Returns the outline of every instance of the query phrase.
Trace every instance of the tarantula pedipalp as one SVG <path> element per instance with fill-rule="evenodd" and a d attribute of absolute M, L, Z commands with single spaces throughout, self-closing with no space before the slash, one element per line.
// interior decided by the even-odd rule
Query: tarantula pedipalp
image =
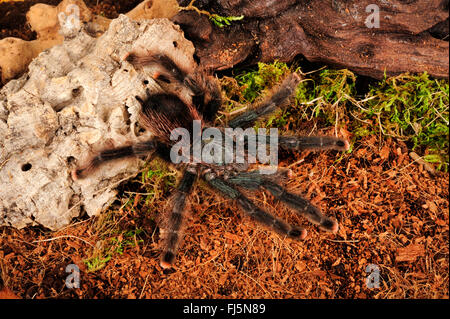
<path fill-rule="evenodd" d="M 192 127 L 193 121 L 200 121 L 201 125 L 200 133 L 212 126 L 212 122 L 221 103 L 221 93 L 219 84 L 215 78 L 203 69 L 186 70 L 166 55 L 147 53 L 143 55 L 132 53 L 126 59 L 137 69 L 149 66 L 153 67 L 152 77 L 165 92 L 152 95 L 148 89 L 145 98 L 135 96 L 141 105 L 140 124 L 153 135 L 151 139 L 131 145 L 103 151 L 91 159 L 87 165 L 72 171 L 73 179 L 83 178 L 104 162 L 131 156 L 143 156 L 154 153 L 166 161 L 171 162 L 171 149 L 175 143 L 170 137 L 172 131 L 182 128 L 194 133 Z M 281 234 L 294 239 L 304 239 L 307 233 L 306 229 L 291 225 L 258 207 L 242 193 L 240 189 L 255 191 L 259 189 L 266 190 L 279 200 L 324 230 L 334 232 L 338 230 L 338 222 L 326 216 L 306 199 L 283 188 L 272 178 L 256 170 L 248 171 L 246 165 L 228 164 L 213 164 L 200 161 L 191 162 L 177 165 L 183 171 L 181 179 L 171 197 L 170 211 L 167 217 L 161 259 L 161 267 L 167 268 L 173 265 L 182 235 L 181 231 L 186 212 L 186 202 L 198 177 L 205 180 L 215 191 L 235 201 L 250 218 L 272 229 Z M 232 119 L 228 124 L 232 128 L 251 128 L 259 118 L 271 113 L 286 102 L 296 89 L 300 81 L 300 76 L 292 72 L 271 95 L 261 103 L 252 106 L 245 112 Z M 346 139 L 324 136 L 279 136 L 278 147 L 286 149 L 297 150 L 313 149 L 318 150 L 333 149 L 343 151 L 350 147 Z M 188 145 L 189 150 L 194 147 L 195 135 Z M 267 135 L 266 143 L 270 140 Z"/>

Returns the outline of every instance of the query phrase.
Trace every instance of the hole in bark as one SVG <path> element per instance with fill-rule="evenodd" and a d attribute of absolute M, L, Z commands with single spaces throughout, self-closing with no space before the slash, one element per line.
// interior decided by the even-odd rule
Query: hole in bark
<path fill-rule="evenodd" d="M 74 163 L 75 159 L 73 156 L 68 156 L 66 160 L 67 160 L 68 164 L 70 164 Z"/>
<path fill-rule="evenodd" d="M 195 62 L 198 64 L 200 64 L 200 59 L 197 54 L 194 53 L 193 57 Z"/>
<path fill-rule="evenodd" d="M 173 46 L 176 48 L 178 45 L 179 44 L 175 41 L 173 41 Z"/>
<path fill-rule="evenodd" d="M 136 123 L 135 127 L 134 128 L 134 134 L 137 136 L 139 136 L 145 133 L 146 130 L 142 127 L 138 124 L 140 123 Z"/>
<path fill-rule="evenodd" d="M 128 125 L 127 129 L 129 132 L 130 127 L 129 127 L 131 124 L 131 115 L 129 111 L 129 109 L 127 105 L 126 104 L 123 112 L 124 119 L 126 123 L 127 127 Z"/>
<path fill-rule="evenodd" d="M 29 163 L 25 163 L 27 164 L 23 164 L 21 168 L 22 171 L 29 171 L 32 167 L 33 166 Z"/>
<path fill-rule="evenodd" d="M 72 96 L 74 97 L 78 97 L 76 96 L 80 95 L 81 91 L 81 87 L 77 87 L 76 89 L 75 87 L 72 91 Z"/>
<path fill-rule="evenodd" d="M 149 84 L 149 81 L 148 80 L 144 80 L 143 83 L 145 85 Z"/>
<path fill-rule="evenodd" d="M 362 58 L 371 59 L 375 55 L 374 52 L 375 47 L 373 44 L 367 43 L 368 44 L 363 44 L 358 47 L 357 50 L 359 54 Z"/>

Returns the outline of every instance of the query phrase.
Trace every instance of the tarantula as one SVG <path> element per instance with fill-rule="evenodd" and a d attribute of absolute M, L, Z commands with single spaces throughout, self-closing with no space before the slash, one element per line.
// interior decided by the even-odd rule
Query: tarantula
<path fill-rule="evenodd" d="M 83 178 L 103 163 L 121 158 L 134 156 L 141 157 L 153 153 L 169 163 L 171 162 L 170 151 L 175 142 L 170 139 L 171 132 L 179 128 L 187 129 L 192 135 L 192 124 L 194 120 L 201 121 L 201 132 L 210 127 L 222 102 L 220 86 L 216 78 L 209 72 L 199 67 L 190 69 L 178 64 L 167 55 L 148 52 L 144 54 L 130 53 L 126 58 L 137 70 L 149 66 L 153 69 L 151 76 L 162 89 L 163 93 L 151 93 L 147 88 L 145 98 L 135 96 L 141 107 L 139 124 L 152 133 L 151 139 L 126 146 L 104 150 L 94 157 L 83 167 L 75 169 L 72 173 L 74 179 Z M 160 264 L 164 269 L 173 265 L 182 236 L 181 231 L 186 212 L 186 202 L 198 177 L 202 179 L 213 189 L 236 202 L 245 213 L 252 219 L 271 228 L 280 234 L 298 240 L 304 239 L 307 233 L 305 229 L 289 224 L 258 207 L 240 191 L 240 188 L 253 191 L 263 189 L 325 231 L 335 232 L 339 229 L 337 221 L 326 216 L 306 199 L 285 189 L 276 182 L 276 177 L 266 175 L 257 170 L 248 170 L 248 165 L 237 165 L 213 164 L 196 161 L 177 165 L 182 171 L 182 177 L 170 199 L 170 210 L 167 217 Z M 251 128 L 257 120 L 275 110 L 286 103 L 297 87 L 301 79 L 298 73 L 289 74 L 273 93 L 259 104 L 250 106 L 248 110 L 230 120 L 227 125 L 231 128 Z M 345 139 L 323 136 L 278 136 L 278 146 L 283 149 L 298 150 L 312 149 L 319 150 L 333 149 L 343 151 L 349 149 L 349 144 Z M 187 146 L 192 149 L 194 136 Z"/>

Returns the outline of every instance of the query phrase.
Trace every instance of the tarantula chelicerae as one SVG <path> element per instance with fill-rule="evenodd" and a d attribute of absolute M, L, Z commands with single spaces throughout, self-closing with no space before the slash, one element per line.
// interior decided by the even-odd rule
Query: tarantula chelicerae
<path fill-rule="evenodd" d="M 200 133 L 205 130 L 214 119 L 221 104 L 221 91 L 217 79 L 201 68 L 187 69 L 164 54 L 153 54 L 148 52 L 144 54 L 130 53 L 126 59 L 137 69 L 149 66 L 153 69 L 151 76 L 161 86 L 163 93 L 151 94 L 147 88 L 145 98 L 135 96 L 141 105 L 140 124 L 152 133 L 152 138 L 132 145 L 102 151 L 85 166 L 74 170 L 72 175 L 74 179 L 85 177 L 95 168 L 108 161 L 131 156 L 143 156 L 153 153 L 171 163 L 170 151 L 175 142 L 170 137 L 173 131 L 180 128 L 187 129 L 192 136 L 193 131 L 192 126 L 193 121 L 202 121 Z M 247 165 L 229 164 L 213 164 L 200 161 L 178 164 L 183 171 L 181 180 L 171 198 L 170 209 L 166 217 L 166 226 L 162 250 L 161 266 L 167 268 L 173 265 L 181 237 L 181 230 L 186 211 L 186 201 L 197 178 L 203 179 L 214 189 L 223 195 L 234 200 L 247 215 L 254 220 L 271 228 L 281 234 L 294 239 L 304 239 L 307 233 L 305 229 L 289 224 L 258 207 L 238 189 L 254 190 L 265 189 L 275 197 L 324 230 L 334 232 L 338 231 L 338 222 L 324 215 L 306 199 L 288 191 L 276 183 L 276 178 L 263 174 L 257 170 L 249 171 Z M 293 73 L 286 77 L 273 94 L 257 105 L 253 106 L 227 123 L 230 128 L 245 128 L 252 127 L 256 120 L 272 112 L 285 103 L 295 90 L 300 81 L 300 75 Z M 321 136 L 278 136 L 278 147 L 293 150 L 315 149 L 320 150 L 326 149 L 347 150 L 349 146 L 347 141 L 340 138 Z M 193 147 L 195 136 L 187 144 L 189 150 Z"/>

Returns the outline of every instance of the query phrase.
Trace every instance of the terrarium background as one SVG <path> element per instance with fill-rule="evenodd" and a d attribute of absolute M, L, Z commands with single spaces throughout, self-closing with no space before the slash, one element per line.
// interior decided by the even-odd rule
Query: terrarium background
<path fill-rule="evenodd" d="M 175 269 L 163 271 L 159 266 L 158 229 L 155 221 L 175 183 L 175 173 L 157 162 L 136 179 L 121 185 L 118 199 L 107 212 L 96 218 L 81 217 L 71 225 L 57 232 L 35 227 L 18 230 L 8 227 L 0 227 L 0 296 L 30 298 L 100 298 L 105 297 L 130 298 L 448 298 L 448 224 L 448 173 L 441 172 L 434 176 L 410 158 L 411 145 L 396 139 L 372 134 L 354 140 L 352 152 L 344 155 L 332 152 L 323 153 L 281 154 L 281 166 L 291 166 L 294 176 L 288 187 L 302 192 L 324 211 L 340 221 L 341 228 L 337 236 L 321 232 L 264 194 L 255 197 L 256 202 L 292 222 L 306 227 L 310 234 L 303 243 L 288 240 L 250 222 L 237 213 L 233 203 L 216 196 L 200 183 L 191 197 L 191 215 Z M 24 14 L 35 1 L 0 3 L 0 12 L 6 7 L 9 13 L 0 17 L 0 37 L 17 36 L 27 40 L 33 39 L 33 32 L 26 28 Z M 293 110 L 283 124 L 286 130 L 334 134 L 335 127 L 326 124 L 325 120 L 300 121 Z M 140 1 L 85 1 L 94 12 L 112 18 L 133 8 Z M 65 288 L 66 265 L 76 263 L 81 269 L 81 289 Z M 365 284 L 367 264 L 379 265 L 381 273 L 381 288 L 369 290 Z M 351 135 L 352 117 L 338 129 Z M 38 1 L 55 4 L 60 1 Z"/>

